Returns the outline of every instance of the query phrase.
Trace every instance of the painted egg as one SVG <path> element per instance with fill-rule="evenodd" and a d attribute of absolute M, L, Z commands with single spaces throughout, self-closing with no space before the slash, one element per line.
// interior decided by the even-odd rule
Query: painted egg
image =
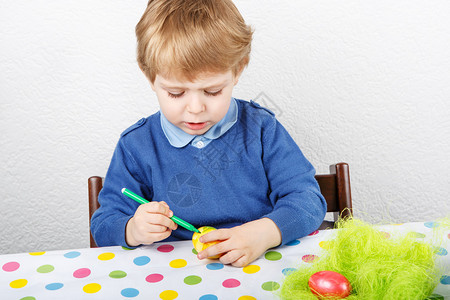
<path fill-rule="evenodd" d="M 346 277 L 339 273 L 332 271 L 320 271 L 311 275 L 308 282 L 311 292 L 322 299 L 332 298 L 333 299 L 339 299 L 346 298 L 350 293 L 352 289 L 350 283 Z"/>
<path fill-rule="evenodd" d="M 220 242 L 214 241 L 206 243 L 201 243 L 199 240 L 200 237 L 205 234 L 214 230 L 216 230 L 216 228 L 209 226 L 204 226 L 197 229 L 201 232 L 199 233 L 195 232 L 192 237 L 193 245 L 197 252 L 200 252 L 211 246 L 216 244 Z M 222 255 L 216 255 L 208 258 L 212 259 L 216 259 L 220 257 Z"/>

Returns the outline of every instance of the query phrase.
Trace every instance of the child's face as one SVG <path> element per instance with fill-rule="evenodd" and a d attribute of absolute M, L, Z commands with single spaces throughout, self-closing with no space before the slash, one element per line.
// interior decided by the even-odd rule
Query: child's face
<path fill-rule="evenodd" d="M 193 82 L 186 80 L 181 80 L 174 77 L 166 78 L 157 74 L 151 88 L 156 92 L 161 111 L 164 115 L 171 123 L 180 128 L 185 132 L 192 135 L 200 135 L 205 133 L 225 116 L 229 108 L 233 87 L 237 84 L 240 74 L 234 76 L 231 71 L 223 73 L 202 73 Z"/>

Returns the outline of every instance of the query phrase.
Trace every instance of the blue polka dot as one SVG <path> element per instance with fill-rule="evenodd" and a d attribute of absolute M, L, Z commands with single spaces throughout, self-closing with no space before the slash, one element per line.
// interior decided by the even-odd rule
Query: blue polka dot
<path fill-rule="evenodd" d="M 440 280 L 441 283 L 445 285 L 450 285 L 450 276 L 444 275 L 443 275 Z"/>
<path fill-rule="evenodd" d="M 151 259 L 147 256 L 139 256 L 141 257 L 136 257 L 133 261 L 136 265 L 141 266 L 145 265 L 149 263 Z"/>
<path fill-rule="evenodd" d="M 287 243 L 286 246 L 294 246 L 300 244 L 300 241 L 298 240 L 294 240 L 292 241 Z"/>
<path fill-rule="evenodd" d="M 294 268 L 286 268 L 282 270 L 283 275 L 286 276 L 296 271 L 296 269 Z"/>
<path fill-rule="evenodd" d="M 224 265 L 220 263 L 211 263 L 206 266 L 208 268 L 206 269 L 213 270 L 218 270 L 224 268 Z"/>
<path fill-rule="evenodd" d="M 210 294 L 206 294 L 208 295 L 204 295 L 199 298 L 199 300 L 218 300 L 218 297 L 214 295 Z"/>
<path fill-rule="evenodd" d="M 81 253 L 77 251 L 73 251 L 69 252 L 65 254 L 64 253 L 64 257 L 69 258 L 75 258 L 81 255 Z"/>
<path fill-rule="evenodd" d="M 439 248 L 435 249 L 437 250 L 437 255 L 444 256 L 445 256 L 449 253 L 448 252 L 445 248 Z"/>
<path fill-rule="evenodd" d="M 433 228 L 438 227 L 441 225 L 437 222 L 427 222 L 423 224 L 425 225 L 424 226 L 428 228 Z"/>
<path fill-rule="evenodd" d="M 121 294 L 122 296 L 130 298 L 135 297 L 139 295 L 139 291 L 137 289 L 131 288 L 126 288 L 121 291 Z"/>
<path fill-rule="evenodd" d="M 61 289 L 64 285 L 61 283 L 52 283 L 47 285 L 44 287 L 48 290 L 56 290 Z"/>

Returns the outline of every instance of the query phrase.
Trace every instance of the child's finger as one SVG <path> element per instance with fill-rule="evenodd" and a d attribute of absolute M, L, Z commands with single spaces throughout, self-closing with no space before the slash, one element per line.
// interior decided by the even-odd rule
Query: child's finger
<path fill-rule="evenodd" d="M 134 217 L 137 224 L 141 224 L 141 226 L 147 226 L 146 224 L 150 225 L 155 224 L 164 226 L 172 230 L 176 230 L 178 226 L 169 217 L 174 214 L 169 210 L 166 209 L 163 205 L 147 203 L 140 206 L 136 212 Z"/>
<path fill-rule="evenodd" d="M 147 223 L 153 225 L 161 225 L 167 228 L 174 230 L 177 228 L 177 225 L 166 215 L 155 213 L 149 213 L 146 219 Z"/>
<path fill-rule="evenodd" d="M 247 255 L 243 255 L 238 259 L 233 262 L 231 262 L 231 266 L 232 265 L 236 267 L 244 267 L 248 265 L 251 262 L 249 257 Z"/>
<path fill-rule="evenodd" d="M 159 203 L 167 207 L 168 209 L 169 207 L 169 205 L 164 201 L 160 201 L 157 203 Z"/>
<path fill-rule="evenodd" d="M 166 215 L 169 217 L 173 216 L 173 212 L 170 210 L 169 206 L 165 203 L 163 204 L 159 202 L 152 202 L 144 204 L 143 203 L 140 207 L 141 209 L 141 206 L 143 210 L 148 213 L 157 213 L 161 214 Z"/>
<path fill-rule="evenodd" d="M 229 252 L 231 250 L 229 241 L 223 241 L 208 247 L 208 248 L 198 253 L 197 257 L 200 259 L 211 257 L 225 253 Z"/>
<path fill-rule="evenodd" d="M 172 217 L 174 215 L 172 211 L 171 211 L 169 206 L 166 202 L 162 201 L 160 203 L 167 208 L 167 215 L 168 217 Z"/>
<path fill-rule="evenodd" d="M 145 231 L 150 234 L 156 233 L 160 233 L 165 232 L 171 229 L 168 226 L 157 224 L 148 223 L 146 227 L 145 226 Z"/>
<path fill-rule="evenodd" d="M 237 250 L 232 250 L 226 253 L 220 257 L 220 262 L 224 264 L 233 264 L 243 257 L 244 257 L 244 252 L 241 250 L 235 249 Z"/>
<path fill-rule="evenodd" d="M 228 229 L 217 229 L 219 230 L 214 230 L 207 233 L 200 237 L 199 241 L 202 243 L 205 243 L 215 241 L 221 241 L 229 239 L 231 236 L 231 231 Z"/>
<path fill-rule="evenodd" d="M 164 201 L 158 201 L 160 202 L 156 202 L 163 206 L 169 211 L 170 211 L 170 208 L 168 204 Z"/>

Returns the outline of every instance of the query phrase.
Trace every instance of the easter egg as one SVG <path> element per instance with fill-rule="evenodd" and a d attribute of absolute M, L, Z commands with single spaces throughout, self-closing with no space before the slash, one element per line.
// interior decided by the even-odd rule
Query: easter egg
<path fill-rule="evenodd" d="M 339 273 L 332 271 L 321 271 L 315 273 L 311 275 L 308 282 L 311 292 L 317 296 L 321 297 L 321 299 L 325 299 L 329 298 L 334 299 L 339 299 L 346 298 L 350 293 L 352 289 L 350 283 L 345 276 Z"/>
<path fill-rule="evenodd" d="M 209 226 L 204 226 L 197 229 L 201 232 L 199 233 L 195 232 L 192 237 L 193 245 L 197 252 L 200 252 L 211 246 L 216 244 L 220 242 L 214 241 L 206 243 L 201 243 L 199 240 L 201 236 L 216 229 L 216 228 Z M 221 255 L 217 255 L 215 256 L 209 257 L 207 258 L 214 259 L 221 257 L 219 256 Z"/>

